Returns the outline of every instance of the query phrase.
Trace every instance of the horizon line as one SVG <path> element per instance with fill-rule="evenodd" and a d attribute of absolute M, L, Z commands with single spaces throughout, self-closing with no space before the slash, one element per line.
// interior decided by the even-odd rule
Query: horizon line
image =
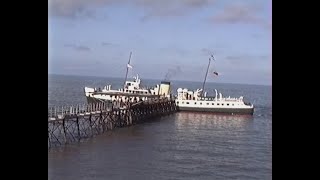
<path fill-rule="evenodd" d="M 86 77 L 90 77 L 107 78 L 125 78 L 123 77 L 107 76 L 91 75 L 87 75 L 71 74 L 62 74 L 52 73 L 48 73 L 48 75 L 52 75 L 69 76 Z M 244 85 L 249 85 L 264 86 L 268 86 L 272 87 L 272 84 L 268 85 L 269 84 L 256 84 L 244 83 L 240 83 L 224 82 L 206 82 L 209 83 L 226 84 Z M 171 82 L 174 81 L 190 82 L 194 82 L 201 83 L 204 81 L 187 80 L 171 80 Z M 164 79 L 159 79 L 149 78 L 145 78 L 148 80 L 157 80 L 164 81 Z"/>

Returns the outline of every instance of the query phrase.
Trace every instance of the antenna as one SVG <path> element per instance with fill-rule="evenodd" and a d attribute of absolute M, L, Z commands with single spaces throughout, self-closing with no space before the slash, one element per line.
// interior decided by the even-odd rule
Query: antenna
<path fill-rule="evenodd" d="M 205 85 L 207 76 L 211 61 L 211 58 L 209 58 L 209 61 L 206 73 L 203 84 L 202 88 L 202 92 L 201 95 L 203 95 L 205 90 Z M 214 58 L 212 54 L 211 56 L 214 61 Z"/>
<path fill-rule="evenodd" d="M 132 54 L 132 52 L 130 52 L 129 58 L 127 66 L 126 74 L 124 84 L 124 88 L 125 86 L 125 82 L 127 81 L 127 77 L 130 63 Z"/>

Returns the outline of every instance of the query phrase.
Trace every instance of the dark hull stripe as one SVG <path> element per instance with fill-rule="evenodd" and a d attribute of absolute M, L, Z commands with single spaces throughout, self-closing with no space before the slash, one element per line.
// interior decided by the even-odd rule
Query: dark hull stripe
<path fill-rule="evenodd" d="M 86 96 L 88 104 L 89 103 L 97 103 L 105 101 L 106 102 L 110 102 L 112 101 L 108 101 L 99 99 Z"/>
<path fill-rule="evenodd" d="M 231 108 L 203 108 L 185 107 L 178 107 L 179 112 L 180 111 L 184 111 L 201 112 L 219 113 L 230 114 L 249 114 L 253 115 L 254 109 L 252 108 L 247 109 L 243 109 L 237 108 L 239 109 Z"/>

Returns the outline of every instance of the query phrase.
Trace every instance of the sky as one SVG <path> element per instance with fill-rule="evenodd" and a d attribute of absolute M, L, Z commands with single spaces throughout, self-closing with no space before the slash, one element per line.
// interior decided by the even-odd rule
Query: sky
<path fill-rule="evenodd" d="M 111 77 L 124 77 L 130 52 L 132 52 L 131 62 L 132 68 L 129 72 L 129 77 L 138 74 L 142 79 L 164 79 L 167 75 L 168 80 L 203 81 L 211 54 L 215 57 L 211 62 L 206 82 L 253 84 L 272 85 L 272 17 L 271 0 L 125 0 L 48 0 L 48 74 L 57 74 Z M 218 72 L 218 76 L 214 75 L 214 71 Z"/>

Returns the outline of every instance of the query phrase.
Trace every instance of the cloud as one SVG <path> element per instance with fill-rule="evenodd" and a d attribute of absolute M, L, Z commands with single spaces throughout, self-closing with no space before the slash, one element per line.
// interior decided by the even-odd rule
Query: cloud
<path fill-rule="evenodd" d="M 94 17 L 94 12 L 91 6 L 86 6 L 89 5 L 85 0 L 48 0 L 48 6 L 49 16 L 58 17 L 74 18 L 81 17 Z"/>
<path fill-rule="evenodd" d="M 166 17 L 183 16 L 193 12 L 197 9 L 200 9 L 214 2 L 214 0 L 162 0 L 160 1 L 156 0 L 137 0 L 136 3 L 138 6 L 144 8 L 146 11 L 145 15 L 141 18 L 141 21 L 146 21 L 151 18 L 156 17 Z"/>
<path fill-rule="evenodd" d="M 58 17 L 76 18 L 79 17 L 94 17 L 96 8 L 107 7 L 111 5 L 133 5 L 137 7 L 141 8 L 146 12 L 142 20 L 146 20 L 151 17 L 158 16 L 178 16 L 183 15 L 188 13 L 194 9 L 200 8 L 206 6 L 215 1 L 213 0 L 160 0 L 102 0 L 49 0 L 49 16 Z"/>
<path fill-rule="evenodd" d="M 226 4 L 224 8 L 215 15 L 209 18 L 208 17 L 209 22 L 217 24 L 252 24 L 257 25 L 264 29 L 271 32 L 272 28 L 271 18 L 262 18 L 261 13 L 261 11 L 265 10 L 265 7 L 262 6 L 262 4 L 246 3 L 232 3 L 230 4 Z"/>
<path fill-rule="evenodd" d="M 171 56 L 171 57 L 176 55 L 177 56 L 182 57 L 186 57 L 190 56 L 190 51 L 188 51 L 188 50 L 181 47 L 180 47 L 173 45 L 168 45 L 167 47 L 163 47 L 158 49 L 162 52 L 160 53 L 166 54 Z"/>
<path fill-rule="evenodd" d="M 72 48 L 77 51 L 91 51 L 91 49 L 89 47 L 81 45 L 67 44 L 63 46 Z"/>
<path fill-rule="evenodd" d="M 103 46 L 110 46 L 115 45 L 113 43 L 103 42 L 100 44 Z"/>
<path fill-rule="evenodd" d="M 270 22 L 271 23 L 266 23 L 265 26 L 266 29 L 271 31 L 272 29 L 272 23 Z"/>
<path fill-rule="evenodd" d="M 114 47 L 119 46 L 119 44 L 107 42 L 103 42 L 102 41 L 101 46 L 110 47 Z"/>
<path fill-rule="evenodd" d="M 257 56 L 249 55 L 233 55 L 231 56 L 226 56 L 226 59 L 231 60 L 237 60 L 250 59 L 255 58 L 262 59 L 266 59 L 270 57 L 267 55 L 261 55 Z"/>
<path fill-rule="evenodd" d="M 271 58 L 270 55 L 248 55 L 242 54 L 244 55 L 239 54 L 241 55 L 234 55 L 226 56 L 226 58 L 225 58 L 230 64 L 239 67 L 237 68 L 243 67 L 247 68 L 248 65 L 252 66 L 255 65 L 260 64 L 261 60 L 262 60 L 267 63 L 269 58 L 271 62 Z"/>
<path fill-rule="evenodd" d="M 223 55 L 226 50 L 228 48 L 224 46 L 226 45 L 216 44 L 216 45 L 208 46 L 204 48 L 200 49 L 200 53 L 202 56 L 211 57 L 212 54 L 214 56 L 219 55 L 219 57 L 222 53 Z M 211 48 L 208 48 L 209 47 Z"/>
<path fill-rule="evenodd" d="M 214 54 L 214 51 L 207 48 L 202 48 L 201 51 L 202 53 L 209 56 L 210 55 Z"/>
<path fill-rule="evenodd" d="M 259 9 L 259 7 L 258 6 L 254 6 L 245 4 L 231 4 L 226 6 L 225 7 L 220 13 L 219 13 L 215 16 L 214 16 L 212 20 L 216 22 L 223 23 L 255 23 L 261 20 L 257 17 L 257 13 Z"/>

